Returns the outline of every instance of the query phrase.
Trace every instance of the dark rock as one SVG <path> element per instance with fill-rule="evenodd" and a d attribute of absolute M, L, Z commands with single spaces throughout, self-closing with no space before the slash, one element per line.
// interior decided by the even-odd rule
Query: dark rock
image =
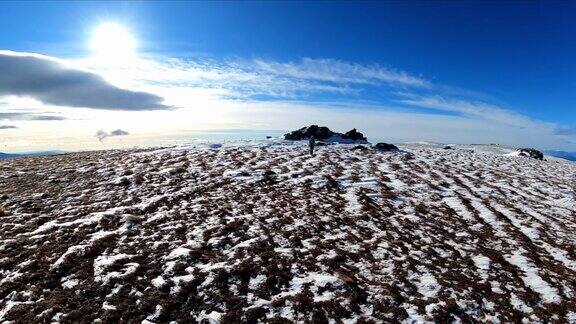
<path fill-rule="evenodd" d="M 450 146 L 446 146 L 444 147 L 443 148 L 443 149 L 448 150 L 454 149 Z"/>
<path fill-rule="evenodd" d="M 324 175 L 324 176 L 326 180 L 326 186 L 331 189 L 337 189 L 338 187 L 338 183 L 334 178 L 329 175 Z"/>
<path fill-rule="evenodd" d="M 369 148 L 363 145 L 357 145 L 353 147 L 352 150 L 356 150 L 367 151 L 368 149 Z"/>
<path fill-rule="evenodd" d="M 344 134 L 343 138 L 348 139 L 355 140 L 361 140 L 365 141 L 367 140 L 365 136 L 360 132 L 358 132 L 355 128 L 349 131 Z"/>
<path fill-rule="evenodd" d="M 124 186 L 125 187 L 130 185 L 131 183 L 131 182 L 128 178 L 124 177 L 122 177 L 116 181 L 116 184 L 120 186 Z"/>
<path fill-rule="evenodd" d="M 403 155 L 402 158 L 403 161 L 413 160 L 414 158 L 414 154 L 412 153 L 407 153 Z"/>
<path fill-rule="evenodd" d="M 318 126 L 316 125 L 310 125 L 312 126 L 304 127 L 302 128 L 291 132 L 284 135 L 285 140 L 302 140 L 309 139 L 313 134 L 316 138 L 316 132 L 318 130 Z"/>
<path fill-rule="evenodd" d="M 277 182 L 277 173 L 271 170 L 266 170 L 263 174 L 262 178 L 260 181 L 261 183 L 265 183 L 272 184 Z"/>
<path fill-rule="evenodd" d="M 517 150 L 517 151 L 520 156 L 524 156 L 540 160 L 544 160 L 544 156 L 542 152 L 538 150 L 531 148 L 521 148 Z"/>
<path fill-rule="evenodd" d="M 373 147 L 377 150 L 382 151 L 387 151 L 398 150 L 398 147 L 392 144 L 384 143 L 380 142 L 382 143 L 378 143 Z"/>
<path fill-rule="evenodd" d="M 315 134 L 315 138 L 320 139 L 327 139 L 331 137 L 334 133 L 327 127 L 318 127 L 316 130 Z"/>

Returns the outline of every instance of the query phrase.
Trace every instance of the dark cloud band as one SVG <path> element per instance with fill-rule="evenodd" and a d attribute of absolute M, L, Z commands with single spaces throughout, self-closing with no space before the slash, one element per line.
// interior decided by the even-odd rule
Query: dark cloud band
<path fill-rule="evenodd" d="M 37 114 L 25 112 L 0 112 L 0 120 L 22 120 L 45 121 L 54 121 L 65 120 L 66 118 L 62 116 Z"/>
<path fill-rule="evenodd" d="M 171 107 L 162 104 L 162 98 L 153 94 L 122 89 L 112 85 L 98 75 L 85 71 L 68 67 L 55 60 L 39 55 L 0 51 L 0 95 L 11 95 L 31 97 L 47 104 L 60 106 L 79 107 L 112 110 L 153 110 L 170 109 Z"/>

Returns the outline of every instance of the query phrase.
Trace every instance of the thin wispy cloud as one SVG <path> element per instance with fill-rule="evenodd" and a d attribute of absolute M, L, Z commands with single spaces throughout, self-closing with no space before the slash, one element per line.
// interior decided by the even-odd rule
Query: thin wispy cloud
<path fill-rule="evenodd" d="M 314 59 L 306 58 L 296 62 L 278 62 L 260 59 L 249 61 L 220 61 L 208 60 L 198 61 L 175 59 L 150 61 L 152 69 L 163 72 L 154 74 L 155 78 L 150 82 L 159 82 L 167 86 L 216 88 L 222 90 L 221 98 L 240 98 L 259 101 L 288 99 L 312 104 L 315 98 L 308 98 L 324 94 L 331 95 L 332 101 L 355 102 L 370 101 L 368 91 L 375 91 L 379 97 L 369 106 L 378 106 L 378 101 L 385 97 L 391 102 L 398 103 L 403 105 L 459 114 L 471 118 L 496 122 L 517 127 L 549 126 L 502 106 L 483 101 L 462 98 L 473 94 L 473 98 L 479 97 L 477 92 L 433 83 L 420 76 L 416 76 L 406 72 L 383 68 L 377 65 L 363 65 L 331 59 Z M 143 81 L 149 73 L 140 74 Z M 390 106 L 381 102 L 380 106 Z"/>
<path fill-rule="evenodd" d="M 555 134 L 559 135 L 563 135 L 567 136 L 576 135 L 576 127 L 572 127 L 574 128 L 569 128 L 557 129 L 555 133 Z"/>
<path fill-rule="evenodd" d="M 32 115 L 28 117 L 28 120 L 45 121 L 56 121 L 65 120 L 66 118 L 62 116 L 44 115 Z"/>
<path fill-rule="evenodd" d="M 283 99 L 288 98 L 296 98 L 319 94 L 344 95 L 355 95 L 361 93 L 365 86 L 382 87 L 423 88 L 429 88 L 431 83 L 420 77 L 412 75 L 406 72 L 383 68 L 377 65 L 363 65 L 331 59 L 314 59 L 306 58 L 296 62 L 279 62 L 259 59 L 253 60 L 237 60 L 225 59 L 220 61 L 202 59 L 194 60 L 178 59 L 154 58 L 141 61 L 137 66 L 125 67 L 123 73 L 132 75 L 134 79 L 168 87 L 190 87 L 215 89 L 224 90 L 226 97 L 245 98 L 257 96 L 266 96 Z"/>
<path fill-rule="evenodd" d="M 274 73 L 263 68 L 255 61 L 231 61 L 166 59 L 144 60 L 141 65 L 133 67 L 127 73 L 133 75 L 135 79 L 158 85 L 169 87 L 187 87 L 213 89 L 221 90 L 227 97 L 244 98 L 262 95 L 281 98 L 293 98 L 309 94 L 330 93 L 342 95 L 356 92 L 360 89 L 354 89 L 348 85 L 343 83 L 325 82 L 327 80 L 298 78 L 287 74 Z"/>
<path fill-rule="evenodd" d="M 8 51 L 0 51 L 0 96 L 15 96 L 30 97 L 49 105 L 72 107 L 82 107 L 98 109 L 119 110 L 143 110 L 166 109 L 171 108 L 162 104 L 162 98 L 153 94 L 121 89 L 109 83 L 99 75 L 67 66 L 58 60 L 45 56 L 34 54 L 20 53 Z"/>
<path fill-rule="evenodd" d="M 286 100 L 303 106 L 334 107 L 353 107 L 360 113 L 367 110 L 402 110 L 409 111 L 411 107 L 418 107 L 418 115 L 445 113 L 449 115 L 457 115 L 481 123 L 488 122 L 516 128 L 531 128 L 550 136 L 560 135 L 553 132 L 557 125 L 536 120 L 501 105 L 488 102 L 491 96 L 470 90 L 433 83 L 425 78 L 402 71 L 385 68 L 375 65 L 364 65 L 332 59 L 313 59 L 307 58 L 293 62 L 282 62 L 258 59 L 254 60 L 192 60 L 158 58 L 146 60 L 143 69 L 134 72 L 135 78 L 145 83 L 178 88 L 199 88 L 216 90 L 215 95 L 219 100 L 240 99 L 246 103 L 278 103 Z"/>
<path fill-rule="evenodd" d="M 495 105 L 478 101 L 470 101 L 459 99 L 447 99 L 440 96 L 424 97 L 398 100 L 401 103 L 430 109 L 458 113 L 468 117 L 472 117 L 476 118 L 518 127 L 529 127 L 536 124 L 541 125 L 546 124 L 537 121 L 508 109 Z"/>
<path fill-rule="evenodd" d="M 431 87 L 430 82 L 419 77 L 411 75 L 406 72 L 383 68 L 378 65 L 363 65 L 332 59 L 317 59 L 305 58 L 298 62 L 291 62 L 285 63 L 260 60 L 255 61 L 256 67 L 264 72 L 285 77 L 292 77 L 298 79 L 333 82 L 337 83 L 368 84 L 381 84 L 398 85 L 414 87 Z"/>
<path fill-rule="evenodd" d="M 0 130 L 9 129 L 15 129 L 18 127 L 11 125 L 0 125 Z"/>

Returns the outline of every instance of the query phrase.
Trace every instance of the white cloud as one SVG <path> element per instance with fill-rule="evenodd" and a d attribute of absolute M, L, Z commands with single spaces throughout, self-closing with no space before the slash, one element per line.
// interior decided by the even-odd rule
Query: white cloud
<path fill-rule="evenodd" d="M 105 138 L 109 137 L 122 136 L 130 135 L 129 134 L 128 132 L 121 129 L 117 129 L 110 132 L 109 133 L 102 130 L 97 131 L 96 136 L 101 143 Z"/>

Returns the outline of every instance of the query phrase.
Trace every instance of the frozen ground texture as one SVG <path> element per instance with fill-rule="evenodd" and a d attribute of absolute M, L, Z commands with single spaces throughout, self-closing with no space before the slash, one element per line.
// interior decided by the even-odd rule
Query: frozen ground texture
<path fill-rule="evenodd" d="M 465 147 L 445 151 L 433 145 L 413 143 L 400 147 L 405 152 L 383 153 L 350 149 L 350 145 L 321 146 L 315 158 L 309 158 L 303 145 L 271 142 L 123 151 L 103 151 L 0 161 L 0 320 L 23 322 L 131 321 L 136 322 L 202 321 L 207 322 L 338 322 L 353 323 L 389 321 L 576 322 L 576 239 L 575 164 L 556 160 L 543 161 L 504 156 L 496 150 Z"/>

